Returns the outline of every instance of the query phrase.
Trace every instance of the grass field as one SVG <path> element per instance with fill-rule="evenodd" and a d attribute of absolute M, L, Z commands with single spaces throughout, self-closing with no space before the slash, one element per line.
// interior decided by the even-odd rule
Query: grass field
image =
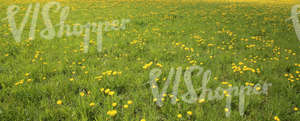
<path fill-rule="evenodd" d="M 24 29 L 21 41 L 16 43 L 7 19 L 7 8 L 13 4 L 21 7 L 19 11 L 15 16 L 18 29 L 30 3 L 34 9 L 35 3 L 41 3 L 41 8 L 50 1 L 44 0 L 0 0 L 0 120 L 6 121 L 67 120 L 74 121 L 78 120 L 117 121 L 212 121 L 300 121 L 300 115 L 300 72 L 300 46 L 293 25 L 292 21 L 286 21 L 291 15 L 291 8 L 300 1 L 282 0 L 235 0 L 231 1 L 213 0 L 157 0 L 153 1 L 141 0 L 58 0 L 62 7 L 70 7 L 70 13 L 66 21 L 68 25 L 84 24 L 90 22 L 100 22 L 126 19 L 130 20 L 123 29 L 103 32 L 103 47 L 101 52 L 97 51 L 96 33 L 92 33 L 90 38 L 88 52 L 84 53 L 84 39 L 85 35 L 56 37 L 48 40 L 40 36 L 40 32 L 46 27 L 40 14 L 38 17 L 35 40 L 30 39 L 28 35 L 30 31 L 32 12 Z M 215 100 L 198 100 L 194 103 L 187 103 L 181 98 L 188 90 L 182 75 L 178 91 L 178 99 L 176 104 L 171 104 L 172 90 L 172 85 L 163 96 L 163 106 L 159 107 L 156 103 L 157 99 L 152 94 L 149 75 L 152 68 L 161 68 L 163 74 L 156 80 L 159 90 L 163 88 L 171 68 L 181 67 L 185 70 L 194 65 L 202 66 L 205 70 L 211 70 L 211 77 L 207 87 L 214 89 L 218 87 L 247 86 L 253 87 L 257 84 L 272 83 L 266 94 L 245 96 L 245 111 L 242 117 L 239 113 L 239 97 L 233 97 L 229 117 L 224 114 L 229 111 L 225 107 L 227 99 Z M 53 24 L 59 23 L 60 14 L 51 9 L 50 16 Z M 193 85 L 195 89 L 200 88 L 202 84 L 201 77 L 193 75 Z M 198 89 L 197 96 L 202 93 Z M 259 92 L 259 87 L 253 88 Z"/>

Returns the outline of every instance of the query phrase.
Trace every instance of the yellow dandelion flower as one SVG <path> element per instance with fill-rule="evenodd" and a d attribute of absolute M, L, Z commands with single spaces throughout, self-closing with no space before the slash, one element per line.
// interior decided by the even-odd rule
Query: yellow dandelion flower
<path fill-rule="evenodd" d="M 110 89 L 107 89 L 104 91 L 106 95 L 107 94 L 110 92 Z"/>
<path fill-rule="evenodd" d="M 80 92 L 80 96 L 84 96 L 86 94 L 84 92 Z"/>
<path fill-rule="evenodd" d="M 133 103 L 133 102 L 134 101 L 130 100 L 126 102 L 129 104 L 129 105 Z"/>
<path fill-rule="evenodd" d="M 112 96 L 116 93 L 114 91 L 110 91 L 109 94 L 111 96 Z"/>
<path fill-rule="evenodd" d="M 229 109 L 227 108 L 224 109 L 225 112 L 229 112 Z"/>
<path fill-rule="evenodd" d="M 205 101 L 205 99 L 200 99 L 199 98 L 198 103 L 204 103 Z"/>
<path fill-rule="evenodd" d="M 107 112 L 107 116 L 108 115 L 112 117 L 116 115 L 117 114 L 117 110 L 111 110 Z"/>
<path fill-rule="evenodd" d="M 56 104 L 57 103 L 59 105 L 63 104 L 62 103 L 62 100 L 57 100 Z"/>
<path fill-rule="evenodd" d="M 166 97 L 167 95 L 168 94 L 163 94 L 163 97 Z"/>
<path fill-rule="evenodd" d="M 190 117 L 192 115 L 192 111 L 188 111 L 187 113 Z"/>
<path fill-rule="evenodd" d="M 274 119 L 276 121 L 280 121 L 279 117 L 277 116 L 275 116 Z"/>
<path fill-rule="evenodd" d="M 162 66 L 163 68 L 162 64 L 158 63 L 155 65 L 161 68 Z"/>
<path fill-rule="evenodd" d="M 117 106 L 117 103 L 112 103 L 112 106 L 115 107 Z"/>
<path fill-rule="evenodd" d="M 222 85 L 227 85 L 229 83 L 224 81 L 220 83 L 224 84 Z"/>
<path fill-rule="evenodd" d="M 96 105 L 94 104 L 96 103 L 92 102 L 88 105 L 92 107 Z"/>
<path fill-rule="evenodd" d="M 26 77 L 30 75 L 30 73 L 25 73 L 25 75 Z"/>
<path fill-rule="evenodd" d="M 128 108 L 128 105 L 126 105 L 122 106 L 126 109 Z"/>
<path fill-rule="evenodd" d="M 154 63 L 152 62 L 149 63 L 144 65 L 143 68 L 143 69 L 147 69 Z"/>
<path fill-rule="evenodd" d="M 27 79 L 27 82 L 31 82 L 33 80 L 31 79 Z"/>
<path fill-rule="evenodd" d="M 152 85 L 152 88 L 156 88 L 158 86 Z"/>
<path fill-rule="evenodd" d="M 182 118 L 182 114 L 178 114 L 177 116 L 178 118 Z"/>
<path fill-rule="evenodd" d="M 285 77 L 288 77 L 290 75 L 288 74 L 284 74 Z"/>

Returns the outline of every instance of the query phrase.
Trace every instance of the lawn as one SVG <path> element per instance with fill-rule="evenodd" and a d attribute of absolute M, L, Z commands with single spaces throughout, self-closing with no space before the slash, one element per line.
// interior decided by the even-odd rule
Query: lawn
<path fill-rule="evenodd" d="M 291 16 L 292 7 L 300 2 L 291 0 L 164 0 L 59 0 L 55 2 L 48 0 L 0 0 L 0 120 L 7 121 L 65 120 L 72 121 L 80 120 L 115 121 L 270 121 L 295 121 L 300 120 L 300 56 L 300 46 L 292 20 L 288 20 Z M 205 95 L 204 87 L 211 89 L 212 93 Z M 228 89 L 237 88 L 236 94 Z M 62 30 L 62 24 L 67 28 Z M 153 72 L 161 72 L 160 75 Z"/>

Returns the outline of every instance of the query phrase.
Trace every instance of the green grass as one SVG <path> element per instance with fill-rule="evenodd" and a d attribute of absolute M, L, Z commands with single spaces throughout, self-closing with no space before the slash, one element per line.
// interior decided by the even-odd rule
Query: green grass
<path fill-rule="evenodd" d="M 300 111 L 294 111 L 294 107 L 300 107 L 300 89 L 299 72 L 300 46 L 291 21 L 284 21 L 290 17 L 290 10 L 293 4 L 261 4 L 242 2 L 235 3 L 209 2 L 193 2 L 167 1 L 163 2 L 151 1 L 114 1 L 106 2 L 94 0 L 86 1 L 61 2 L 62 6 L 69 6 L 72 10 L 67 20 L 69 24 L 130 19 L 125 30 L 105 32 L 103 36 L 103 52 L 97 52 L 96 45 L 92 43 L 88 53 L 82 52 L 83 37 L 66 37 L 47 40 L 40 37 L 39 33 L 45 26 L 40 15 L 38 20 L 36 40 L 28 41 L 29 25 L 25 26 L 21 43 L 15 41 L 9 29 L 7 20 L 0 21 L 0 111 L 0 120 L 94 120 L 138 121 L 144 118 L 148 121 L 203 120 L 223 121 L 232 120 L 254 121 L 273 120 L 276 115 L 283 121 L 295 121 L 300 119 Z M 162 64 L 163 75 L 158 82 L 160 90 L 164 84 L 163 78 L 168 76 L 170 69 L 180 67 L 184 68 L 196 65 L 212 71 L 212 77 L 208 86 L 213 89 L 220 87 L 228 88 L 227 84 L 222 86 L 221 82 L 227 82 L 235 86 L 245 85 L 246 82 L 255 84 L 272 83 L 267 95 L 256 95 L 246 96 L 245 112 L 244 116 L 240 116 L 238 106 L 239 100 L 237 96 L 233 98 L 231 117 L 226 118 L 224 108 L 226 103 L 225 99 L 190 104 L 181 100 L 181 96 L 188 91 L 182 75 L 178 94 L 179 102 L 173 106 L 167 96 L 162 107 L 158 107 L 153 101 L 153 97 L 149 83 L 149 72 L 156 67 L 157 63 Z M 238 64 L 243 61 L 245 66 L 255 69 L 259 68 L 261 72 L 243 71 L 243 74 L 233 71 L 232 63 Z M 0 10 L 0 19 L 6 18 L 6 8 L 14 2 L 1 0 Z M 22 12 L 18 13 L 16 18 L 18 24 L 22 20 L 29 3 L 19 1 L 16 5 L 23 7 Z M 201 78 L 193 75 L 193 85 L 195 89 L 201 87 Z M 123 73 L 112 76 L 104 75 L 102 79 L 96 79 L 105 72 L 111 70 Z M 52 23 L 59 23 L 59 14 L 51 12 Z M 109 89 L 115 92 L 113 96 L 100 92 L 101 88 Z M 117 110 L 117 114 L 113 117 L 107 115 L 108 110 Z M 286 73 L 294 75 L 293 82 L 288 80 L 291 76 L 285 78 Z M 129 99 L 133 101 L 127 109 L 123 107 Z M 153 62 L 152 66 L 147 69 L 143 69 L 143 65 Z M 193 111 L 192 117 L 187 115 L 186 111 Z M 96 41 L 96 35 L 92 34 L 91 40 Z M 168 94 L 172 94 L 172 85 L 168 90 Z M 119 105 L 115 107 L 111 106 L 115 101 Z M 183 115 L 182 119 L 177 118 L 178 113 Z M 24 80 L 23 84 L 16 85 L 20 80 Z M 58 100 L 62 101 L 61 105 L 56 104 Z M 80 96 L 80 92 L 84 92 L 85 96 Z M 95 106 L 90 106 L 91 102 L 95 102 Z M 248 49 L 248 45 L 256 45 Z M 190 50 L 185 50 L 182 44 Z M 41 7 L 47 3 L 42 2 Z M 196 91 L 199 96 L 201 91 Z M 33 80 L 28 82 L 28 78 Z M 193 48 L 193 52 L 189 51 Z"/>

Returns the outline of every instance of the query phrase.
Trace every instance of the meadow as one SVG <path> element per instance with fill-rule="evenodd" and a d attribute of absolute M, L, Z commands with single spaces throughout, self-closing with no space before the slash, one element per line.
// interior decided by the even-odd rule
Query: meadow
<path fill-rule="evenodd" d="M 76 36 L 60 36 L 55 34 L 52 39 L 45 39 L 40 33 L 47 27 L 42 15 L 42 8 L 51 0 L 0 0 L 0 117 L 0 121 L 21 121 L 25 120 L 34 121 L 56 121 L 61 120 L 74 121 L 78 120 L 83 121 L 91 120 L 102 121 L 106 120 L 111 121 L 273 121 L 300 121 L 300 115 L 300 56 L 300 45 L 292 21 L 287 19 L 291 17 L 291 8 L 300 2 L 291 0 L 168 0 L 56 0 L 62 7 L 70 7 L 70 12 L 65 23 L 71 26 L 82 25 L 91 22 L 102 22 L 104 28 L 102 32 L 102 50 L 98 49 L 97 36 L 96 32 L 91 32 L 88 43 L 83 40 L 87 34 L 83 32 Z M 232 98 L 231 109 L 225 108 L 226 98 L 218 100 L 197 99 L 193 104 L 182 100 L 182 96 L 191 90 L 184 80 L 184 74 L 180 75 L 176 104 L 171 104 L 173 96 L 172 91 L 172 84 L 162 96 L 162 99 L 158 99 L 153 96 L 152 89 L 157 88 L 161 91 L 168 78 L 171 69 L 181 67 L 184 72 L 193 66 L 199 66 L 211 71 L 211 76 L 207 85 L 210 89 L 246 86 L 253 88 L 253 91 L 262 91 L 263 87 L 255 86 L 259 84 L 270 83 L 267 92 L 259 95 L 254 94 L 245 96 L 244 114 L 240 116 L 239 107 L 240 100 L 238 96 Z M 29 35 L 34 17 L 32 12 L 21 36 L 20 43 L 16 41 L 12 33 L 7 12 L 9 6 L 15 5 L 20 7 L 19 12 L 15 14 L 18 29 L 30 4 L 34 10 L 36 3 L 40 3 L 40 13 L 36 22 L 35 38 L 30 38 Z M 149 74 L 153 68 L 162 69 L 162 75 L 155 79 L 158 87 L 151 86 Z M 61 18 L 59 9 L 57 13 L 53 7 L 49 13 L 52 25 L 58 24 Z M 197 89 L 202 86 L 202 77 L 192 73 L 192 80 L 193 88 Z M 85 44 L 89 43 L 88 52 L 85 52 Z M 161 107 L 157 105 L 157 101 L 162 101 L 163 105 Z M 223 91 L 225 97 L 231 96 L 227 92 Z M 197 95 L 201 95 L 201 90 L 196 90 Z M 54 26 L 56 32 L 60 30 L 58 26 Z M 230 117 L 224 115 L 230 111 Z M 113 29 L 113 27 L 120 27 L 123 29 Z M 114 19 L 118 23 L 113 23 Z M 125 22 L 121 20 L 131 20 Z"/>

